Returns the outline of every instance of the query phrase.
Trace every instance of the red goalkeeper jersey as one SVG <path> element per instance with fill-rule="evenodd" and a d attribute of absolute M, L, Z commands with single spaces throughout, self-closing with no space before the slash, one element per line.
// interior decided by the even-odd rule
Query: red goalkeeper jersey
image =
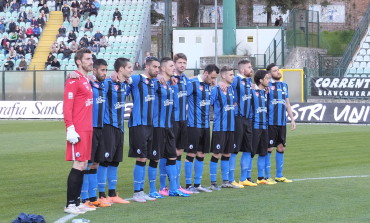
<path fill-rule="evenodd" d="M 78 79 L 67 79 L 66 83 L 65 83 L 63 108 L 64 120 L 67 129 L 70 125 L 74 125 L 76 132 L 83 131 L 92 131 L 92 116 L 93 94 L 91 86 L 88 81 L 86 77 L 82 74 L 80 72 L 76 71 L 81 77 Z"/>

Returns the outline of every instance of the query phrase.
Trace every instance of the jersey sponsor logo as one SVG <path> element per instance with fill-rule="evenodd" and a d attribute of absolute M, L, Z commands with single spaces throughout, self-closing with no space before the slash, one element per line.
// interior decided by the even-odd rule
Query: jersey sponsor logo
<path fill-rule="evenodd" d="M 141 149 L 137 149 L 136 153 L 137 151 L 137 154 L 141 154 Z"/>
<path fill-rule="evenodd" d="M 164 106 L 168 106 L 173 105 L 173 100 L 169 99 L 166 99 L 164 102 L 163 100 Z"/>
<path fill-rule="evenodd" d="M 115 109 L 119 109 L 123 107 L 125 107 L 125 103 L 123 102 L 118 102 L 116 103 L 115 103 L 114 107 Z"/>
<path fill-rule="evenodd" d="M 200 101 L 200 105 L 201 107 L 205 106 L 209 106 L 210 104 L 210 100 L 202 100 Z"/>
<path fill-rule="evenodd" d="M 81 156 L 80 152 L 77 152 L 75 155 L 76 157 L 80 157 Z"/>
<path fill-rule="evenodd" d="M 264 112 L 267 113 L 267 107 L 258 107 L 256 111 L 256 113 L 260 113 Z"/>
<path fill-rule="evenodd" d="M 108 158 L 110 155 L 107 151 L 104 156 L 106 157 L 104 158 Z"/>
<path fill-rule="evenodd" d="M 243 101 L 246 101 L 251 99 L 252 98 L 251 95 L 243 95 L 242 98 Z"/>
<path fill-rule="evenodd" d="M 286 105 L 286 101 L 282 99 L 273 99 L 271 102 L 273 105 L 280 104 Z"/>
<path fill-rule="evenodd" d="M 75 81 L 70 81 L 69 84 L 71 84 L 75 83 Z"/>
<path fill-rule="evenodd" d="M 217 151 L 218 150 L 221 148 L 220 144 L 217 144 L 216 147 Z"/>
<path fill-rule="evenodd" d="M 89 100 L 88 98 L 85 102 L 85 106 L 87 107 L 92 105 L 93 104 L 93 100 L 91 97 Z"/>
<path fill-rule="evenodd" d="M 100 104 L 105 102 L 105 98 L 102 96 L 100 96 L 96 98 L 96 103 L 99 104 Z"/>
<path fill-rule="evenodd" d="M 73 99 L 73 92 L 68 92 L 68 99 Z"/>
<path fill-rule="evenodd" d="M 177 97 L 179 98 L 188 96 L 187 95 L 187 91 L 180 91 L 177 93 Z"/>
<path fill-rule="evenodd" d="M 90 84 L 86 82 L 83 83 L 83 84 L 87 90 L 93 90 L 90 88 Z"/>
<path fill-rule="evenodd" d="M 224 107 L 224 111 L 227 111 L 234 110 L 235 106 L 234 108 L 234 105 L 227 105 Z"/>
<path fill-rule="evenodd" d="M 155 95 L 147 95 L 145 98 L 145 102 L 149 102 L 150 101 L 155 100 Z"/>

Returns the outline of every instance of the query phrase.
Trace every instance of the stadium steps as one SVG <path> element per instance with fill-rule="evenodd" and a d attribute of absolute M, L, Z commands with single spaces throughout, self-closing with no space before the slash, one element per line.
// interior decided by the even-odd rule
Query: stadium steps
<path fill-rule="evenodd" d="M 50 51 L 50 47 L 56 39 L 56 35 L 58 34 L 58 30 L 63 23 L 63 16 L 61 11 L 51 11 L 50 14 L 49 20 L 46 24 L 43 31 L 37 47 L 36 48 L 35 53 L 29 67 L 29 70 L 44 70 L 45 68 L 45 63 L 47 59 L 48 55 Z"/>

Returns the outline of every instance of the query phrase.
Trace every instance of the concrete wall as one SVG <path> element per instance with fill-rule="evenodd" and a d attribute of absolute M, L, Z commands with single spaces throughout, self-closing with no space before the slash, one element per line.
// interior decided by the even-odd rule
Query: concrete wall
<path fill-rule="evenodd" d="M 201 57 L 215 56 L 215 33 L 214 29 L 196 28 L 178 28 L 173 30 L 173 53 L 185 53 L 188 58 L 188 68 L 192 69 L 201 67 L 200 60 Z M 272 28 L 241 28 L 236 30 L 236 53 L 240 56 L 245 56 L 257 54 L 264 54 L 269 45 L 280 29 L 271 27 Z M 220 57 L 223 53 L 222 42 L 223 42 L 222 35 L 222 29 L 218 29 L 218 45 L 217 53 Z M 248 36 L 250 41 L 248 43 Z"/>

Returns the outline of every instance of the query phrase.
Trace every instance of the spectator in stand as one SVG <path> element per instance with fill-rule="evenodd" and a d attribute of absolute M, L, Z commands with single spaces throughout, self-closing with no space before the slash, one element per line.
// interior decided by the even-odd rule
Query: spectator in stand
<path fill-rule="evenodd" d="M 54 58 L 50 65 L 50 70 L 59 70 L 61 66 L 59 60 L 58 62 L 57 58 Z"/>
<path fill-rule="evenodd" d="M 79 49 L 84 48 L 88 48 L 88 44 L 82 40 L 80 40 L 79 45 Z"/>
<path fill-rule="evenodd" d="M 93 24 L 90 20 L 89 18 L 85 24 L 85 28 L 84 26 L 85 30 L 84 28 L 85 33 L 87 31 L 92 31 L 93 29 Z"/>
<path fill-rule="evenodd" d="M 89 3 L 85 3 L 87 4 L 84 6 L 83 16 L 84 14 L 83 19 L 86 20 L 87 19 L 90 13 L 91 7 Z"/>
<path fill-rule="evenodd" d="M 282 16 L 279 16 L 279 26 L 283 26 L 283 20 Z"/>
<path fill-rule="evenodd" d="M 113 14 L 113 19 L 112 20 L 114 21 L 118 19 L 120 22 L 122 19 L 122 15 L 120 11 L 119 12 L 118 8 L 116 8 L 114 13 Z"/>
<path fill-rule="evenodd" d="M 21 22 L 21 18 L 23 18 L 23 20 L 26 20 L 27 18 L 27 14 L 22 7 L 21 10 L 19 14 L 18 15 L 18 22 Z"/>
<path fill-rule="evenodd" d="M 15 11 L 19 12 L 20 6 L 20 4 L 15 0 L 13 0 L 13 1 L 10 6 L 10 11 L 11 13 Z"/>
<path fill-rule="evenodd" d="M 33 29 L 33 36 L 37 37 L 38 38 L 39 38 L 41 34 L 41 30 L 37 24 Z"/>
<path fill-rule="evenodd" d="M 29 37 L 32 35 L 33 35 L 33 26 L 32 28 L 31 26 L 27 28 L 26 32 L 26 36 Z"/>
<path fill-rule="evenodd" d="M 32 18 L 34 17 L 34 13 L 33 13 L 32 9 L 29 9 L 29 10 L 26 17 L 27 21 L 27 22 L 31 22 Z"/>
<path fill-rule="evenodd" d="M 45 62 L 45 67 L 49 66 L 47 65 L 51 65 L 51 64 L 56 57 L 54 56 L 52 52 L 49 52 L 49 54 L 47 58 L 47 62 Z"/>
<path fill-rule="evenodd" d="M 16 42 L 20 42 L 20 43 L 25 41 L 27 37 L 26 38 L 26 34 L 22 31 L 20 31 L 18 35 L 18 41 Z"/>
<path fill-rule="evenodd" d="M 112 24 L 108 31 L 108 37 L 112 36 L 116 37 L 117 35 L 117 30 L 114 26 L 113 24 Z"/>
<path fill-rule="evenodd" d="M 96 31 L 98 32 L 94 34 L 94 36 L 95 40 L 100 41 L 101 37 L 102 39 L 103 34 L 99 32 L 101 31 L 99 30 Z"/>
<path fill-rule="evenodd" d="M 82 40 L 88 47 L 89 43 L 89 40 L 86 34 L 80 39 L 80 43 Z"/>
<path fill-rule="evenodd" d="M 79 46 L 78 45 L 74 39 L 70 45 L 70 48 L 74 54 L 76 51 L 77 51 Z"/>
<path fill-rule="evenodd" d="M 63 23 L 59 29 L 58 28 L 58 33 L 56 37 L 58 38 L 59 37 L 66 37 L 66 27 L 65 29 Z"/>
<path fill-rule="evenodd" d="M 72 9 L 75 9 L 76 7 L 76 9 L 80 7 L 80 5 L 78 1 L 74 0 L 73 0 L 70 5 Z"/>
<path fill-rule="evenodd" d="M 62 7 L 63 0 L 55 0 L 55 11 L 59 11 L 58 10 L 60 11 Z"/>
<path fill-rule="evenodd" d="M 23 56 L 22 55 L 21 60 L 17 68 L 16 69 L 16 70 L 21 71 L 27 70 L 28 65 L 27 62 Z"/>
<path fill-rule="evenodd" d="M 2 41 L 1 39 L 0 49 L 2 49 L 7 45 L 5 44 L 10 43 L 9 38 L 8 40 L 7 35 L 4 35 Z"/>
<path fill-rule="evenodd" d="M 59 48 L 57 53 L 59 54 L 63 54 L 65 47 L 64 41 L 63 43 L 62 41 L 59 45 Z"/>
<path fill-rule="evenodd" d="M 279 26 L 279 18 L 276 17 L 274 24 L 274 26 Z"/>
<path fill-rule="evenodd" d="M 8 71 L 12 71 L 14 69 L 14 65 L 13 61 L 10 61 L 12 60 L 8 57 L 6 62 L 4 64 L 5 69 Z"/>
<path fill-rule="evenodd" d="M 24 34 L 26 31 L 26 30 L 24 26 L 21 26 L 20 29 L 20 33 L 22 31 Z"/>
<path fill-rule="evenodd" d="M 48 0 L 39 0 L 38 7 L 42 7 L 46 2 Z"/>
<path fill-rule="evenodd" d="M 73 53 L 71 49 L 69 49 L 68 45 L 66 45 L 64 50 L 63 53 L 63 59 L 67 59 L 65 58 L 71 59 L 71 57 L 72 53 Z"/>
<path fill-rule="evenodd" d="M 133 69 L 134 70 L 141 70 L 141 66 L 140 66 L 139 62 L 135 62 Z"/>
<path fill-rule="evenodd" d="M 23 56 L 23 58 L 26 54 L 22 46 L 19 46 L 17 50 L 16 49 L 17 54 L 19 57 Z"/>
<path fill-rule="evenodd" d="M 20 46 L 19 45 L 17 41 L 13 46 L 14 48 L 17 52 L 18 54 L 18 50 Z"/>
<path fill-rule="evenodd" d="M 84 3 L 83 5 L 81 1 L 80 7 L 77 9 L 78 13 L 78 17 L 81 18 L 81 15 L 84 14 L 85 5 Z"/>
<path fill-rule="evenodd" d="M 103 35 L 99 41 L 100 48 L 101 47 L 107 48 L 105 47 L 109 46 L 109 43 L 106 37 Z"/>
<path fill-rule="evenodd" d="M 2 16 L 1 18 L 0 16 L 0 21 L 3 22 L 4 25 L 8 24 L 7 23 L 7 22 L 4 16 Z"/>
<path fill-rule="evenodd" d="M 8 53 L 8 57 L 13 60 L 17 60 L 18 58 L 17 57 L 17 53 L 14 48 L 14 47 L 11 46 Z"/>
<path fill-rule="evenodd" d="M 68 42 L 67 40 L 68 43 L 72 42 L 72 41 L 77 39 L 77 37 L 73 30 L 71 30 L 68 35 Z"/>
<path fill-rule="evenodd" d="M 0 33 L 4 33 L 5 31 L 5 26 L 0 20 Z"/>
<path fill-rule="evenodd" d="M 35 45 L 32 45 L 31 41 L 29 40 L 25 48 L 26 53 L 28 54 L 29 53 L 33 55 L 31 56 L 33 56 L 35 48 Z"/>
<path fill-rule="evenodd" d="M 37 19 L 34 17 L 33 17 L 30 22 L 30 25 L 33 26 L 38 25 Z"/>
<path fill-rule="evenodd" d="M 186 16 L 184 20 L 183 25 L 185 27 L 190 27 L 191 25 L 190 19 L 189 16 Z"/>
<path fill-rule="evenodd" d="M 90 42 L 89 43 L 89 48 L 92 52 L 97 53 L 99 53 L 100 49 L 99 45 L 99 41 L 96 41 L 94 37 L 92 37 Z"/>
<path fill-rule="evenodd" d="M 91 4 L 90 7 L 90 11 L 89 16 L 95 15 L 96 17 L 98 14 L 98 10 L 94 4 Z"/>
<path fill-rule="evenodd" d="M 21 0 L 21 6 L 27 6 L 27 0 Z"/>
<path fill-rule="evenodd" d="M 45 24 L 45 21 L 41 14 L 40 14 L 37 20 L 37 24 L 39 28 L 40 27 L 43 28 Z"/>
<path fill-rule="evenodd" d="M 4 12 L 5 5 L 5 1 L 3 0 L 1 0 L 0 3 L 0 12 Z"/>
<path fill-rule="evenodd" d="M 9 28 L 8 32 L 10 33 L 11 32 L 15 32 L 16 24 L 13 19 L 11 19 L 9 24 L 8 25 L 8 30 Z"/>
<path fill-rule="evenodd" d="M 80 22 L 80 20 L 75 14 L 71 19 L 71 24 L 73 28 L 74 33 L 75 32 L 79 32 L 78 30 Z"/>
<path fill-rule="evenodd" d="M 50 10 L 49 9 L 47 5 L 48 4 L 44 4 L 42 8 L 40 8 L 39 12 L 41 13 L 43 11 L 46 17 L 46 21 L 48 21 L 49 17 Z"/>
<path fill-rule="evenodd" d="M 69 19 L 70 15 L 70 8 L 67 4 L 67 2 L 64 2 L 64 4 L 61 10 L 63 15 L 63 20 L 65 21 L 66 19 L 69 23 L 70 21 L 70 17 Z"/>
<path fill-rule="evenodd" d="M 9 40 L 12 44 L 13 43 L 17 42 L 18 38 L 18 34 L 15 32 L 11 32 L 9 35 Z"/>
<path fill-rule="evenodd" d="M 59 49 L 59 46 L 57 42 L 55 41 L 50 47 L 50 53 L 57 53 Z"/>
<path fill-rule="evenodd" d="M 72 17 L 77 16 L 79 18 L 81 18 L 81 14 L 79 10 L 77 8 L 73 8 L 75 9 L 72 9 Z"/>
<path fill-rule="evenodd" d="M 6 42 L 6 44 L 3 49 L 4 49 L 4 53 L 6 56 L 9 52 L 11 47 L 11 43 L 10 42 Z"/>
<path fill-rule="evenodd" d="M 36 46 L 37 42 L 38 44 L 38 39 L 33 36 L 35 35 L 31 35 L 29 39 L 27 40 L 31 41 L 31 44 Z"/>
<path fill-rule="evenodd" d="M 20 31 L 20 27 L 17 25 L 14 31 L 14 32 L 18 34 Z"/>

